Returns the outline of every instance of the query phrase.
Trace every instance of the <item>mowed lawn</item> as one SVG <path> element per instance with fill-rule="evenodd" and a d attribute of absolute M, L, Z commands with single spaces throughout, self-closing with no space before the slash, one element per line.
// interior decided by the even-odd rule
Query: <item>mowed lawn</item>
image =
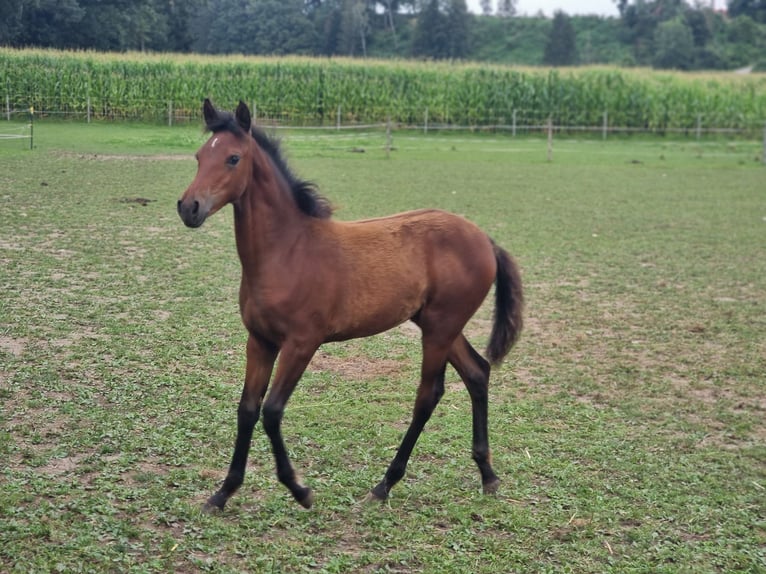
<path fill-rule="evenodd" d="M 383 506 L 360 504 L 369 488 L 379 481 L 409 422 L 419 370 L 418 331 L 408 325 L 366 340 L 323 346 L 286 409 L 283 430 L 294 465 L 316 496 L 315 508 L 303 511 L 277 481 L 267 438 L 257 427 L 245 484 L 221 515 L 204 515 L 199 508 L 224 477 L 234 443 L 246 338 L 237 310 L 239 268 L 228 207 L 196 231 L 185 228 L 175 213 L 175 202 L 196 173 L 193 154 L 204 139 L 199 126 L 174 127 L 40 122 L 35 126 L 35 151 L 20 141 L 0 141 L 0 572 L 653 572 L 766 572 L 766 172 L 758 142 L 639 139 L 555 139 L 550 163 L 543 137 L 396 132 L 387 158 L 384 133 L 281 132 L 294 171 L 319 183 L 341 219 L 358 219 L 421 207 L 441 207 L 471 218 L 518 259 L 523 271 L 527 299 L 524 336 L 503 365 L 493 372 L 490 391 L 490 434 L 495 468 L 503 482 L 498 496 L 483 496 L 470 451 L 471 425 L 469 397 L 455 373 L 448 369 L 446 394 L 416 447 L 406 476 Z M 471 340 L 482 349 L 490 330 L 488 304 L 466 328 Z"/>

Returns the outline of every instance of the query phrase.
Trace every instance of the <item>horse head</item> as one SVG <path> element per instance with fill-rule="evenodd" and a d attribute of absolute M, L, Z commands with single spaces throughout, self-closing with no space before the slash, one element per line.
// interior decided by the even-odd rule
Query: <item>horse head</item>
<path fill-rule="evenodd" d="M 255 143 L 251 136 L 251 114 L 246 104 L 241 100 L 234 114 L 217 110 L 208 98 L 204 100 L 203 113 L 206 127 L 212 134 L 196 153 L 198 167 L 196 176 L 177 203 L 177 209 L 180 217 L 187 226 L 194 228 L 201 226 L 206 219 L 225 205 L 239 199 L 253 179 L 253 156 Z"/>

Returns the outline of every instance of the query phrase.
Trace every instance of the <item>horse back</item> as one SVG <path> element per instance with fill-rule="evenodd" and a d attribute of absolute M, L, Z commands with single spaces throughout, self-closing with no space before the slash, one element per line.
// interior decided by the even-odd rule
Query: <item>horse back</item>
<path fill-rule="evenodd" d="M 344 316 L 366 319 L 367 324 L 363 335 L 381 331 L 412 318 L 426 305 L 463 306 L 470 308 L 465 319 L 474 313 L 488 293 L 496 273 L 496 263 L 491 240 L 476 225 L 460 216 L 440 210 L 418 210 L 379 218 L 348 222 L 336 222 L 335 232 L 347 278 L 339 305 L 345 308 Z M 351 329 L 351 336 L 357 336 L 357 329 Z"/>

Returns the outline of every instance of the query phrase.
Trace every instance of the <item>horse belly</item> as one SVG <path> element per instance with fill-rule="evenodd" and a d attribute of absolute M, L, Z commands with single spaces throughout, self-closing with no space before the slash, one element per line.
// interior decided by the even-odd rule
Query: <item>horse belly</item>
<path fill-rule="evenodd" d="M 375 281 L 361 289 L 354 289 L 347 292 L 339 308 L 339 313 L 336 318 L 338 327 L 332 335 L 332 340 L 342 340 L 369 336 L 388 330 L 405 322 L 414 316 L 424 304 L 426 290 L 422 282 L 413 280 L 391 280 L 390 278 L 386 281 Z"/>

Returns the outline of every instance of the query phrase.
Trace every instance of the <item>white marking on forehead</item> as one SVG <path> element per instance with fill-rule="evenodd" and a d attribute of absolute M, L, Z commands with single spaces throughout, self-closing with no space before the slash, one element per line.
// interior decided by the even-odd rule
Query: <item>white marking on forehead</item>
<path fill-rule="evenodd" d="M 214 138 L 211 144 L 211 147 L 214 149 L 218 142 L 218 137 L 217 137 L 215 138 Z"/>

